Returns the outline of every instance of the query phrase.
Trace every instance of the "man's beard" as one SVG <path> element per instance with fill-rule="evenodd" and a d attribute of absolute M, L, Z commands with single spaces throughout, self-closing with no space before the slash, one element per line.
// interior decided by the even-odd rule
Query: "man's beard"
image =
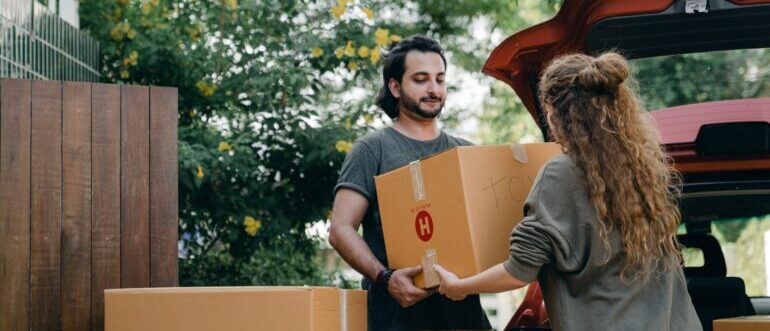
<path fill-rule="evenodd" d="M 438 117 L 441 113 L 444 106 L 444 101 L 437 97 L 427 97 L 421 98 L 419 102 L 411 98 L 402 91 L 401 96 L 399 99 L 399 104 L 404 107 L 408 111 L 418 115 L 423 118 L 430 119 Z M 441 103 L 439 107 L 435 110 L 426 110 L 420 107 L 420 102 L 429 102 L 432 101 L 440 101 Z"/>

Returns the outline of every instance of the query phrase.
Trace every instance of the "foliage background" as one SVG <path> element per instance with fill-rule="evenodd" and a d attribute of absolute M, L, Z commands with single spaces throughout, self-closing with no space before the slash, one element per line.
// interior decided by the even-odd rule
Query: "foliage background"
<path fill-rule="evenodd" d="M 446 47 L 449 61 L 450 96 L 443 122 L 446 129 L 483 144 L 542 141 L 539 130 L 510 88 L 479 73 L 490 51 L 508 35 L 550 18 L 559 8 L 560 0 L 479 0 L 475 1 L 399 0 L 318 1 L 314 0 L 80 0 L 81 27 L 100 41 L 103 81 L 112 83 L 175 86 L 179 88 L 179 159 L 180 281 L 182 285 L 296 285 L 300 284 L 354 286 L 349 276 L 339 272 L 321 232 L 328 218 L 333 188 L 340 164 L 355 138 L 371 130 L 391 123 L 372 103 L 380 84 L 379 69 L 383 49 L 401 37 L 419 33 L 438 39 Z M 768 95 L 769 55 L 760 50 L 731 53 L 675 56 L 633 62 L 642 98 L 649 110 L 692 102 Z M 746 226 L 719 225 L 715 230 L 728 238 L 741 238 Z M 471 97 L 479 102 L 470 106 L 456 100 Z"/>
<path fill-rule="evenodd" d="M 354 140 L 367 131 L 390 123 L 371 103 L 378 87 L 381 51 L 400 37 L 418 33 L 439 39 L 446 47 L 455 71 L 483 79 L 478 72 L 493 45 L 491 41 L 472 38 L 473 29 L 484 29 L 502 36 L 534 19 L 521 13 L 553 10 L 552 2 L 529 1 L 530 11 L 518 11 L 519 2 L 503 0 L 461 1 L 324 1 L 276 0 L 255 1 L 129 0 L 81 0 L 79 8 L 82 28 L 100 41 L 103 80 L 112 83 L 175 86 L 179 88 L 180 281 L 182 285 L 303 284 L 354 286 L 338 273 L 328 270 L 319 249 L 326 245 L 313 226 L 327 221 L 338 168 Z M 449 130 L 469 118 L 468 114 L 448 106 L 445 122 Z"/>

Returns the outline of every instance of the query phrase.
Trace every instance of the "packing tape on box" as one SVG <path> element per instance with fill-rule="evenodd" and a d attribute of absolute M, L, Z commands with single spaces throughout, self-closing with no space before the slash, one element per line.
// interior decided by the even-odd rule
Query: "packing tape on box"
<path fill-rule="evenodd" d="M 528 156 L 524 145 L 520 144 L 515 144 L 511 146 L 514 158 L 521 163 L 525 163 L 524 164 L 528 163 Z"/>
<path fill-rule="evenodd" d="M 340 326 L 341 324 L 340 330 L 343 331 L 348 331 L 347 318 L 347 292 L 349 291 L 344 290 L 340 290 Z"/>
<path fill-rule="evenodd" d="M 433 269 L 433 265 L 438 263 L 437 259 L 437 255 L 435 249 L 426 249 L 426 255 L 422 257 L 422 270 L 425 280 L 425 284 L 427 288 L 431 288 L 436 287 L 440 285 L 440 278 L 437 272 Z"/>
<path fill-rule="evenodd" d="M 421 164 L 419 160 L 410 163 L 409 166 L 411 177 L 412 187 L 415 201 L 422 201 L 427 199 L 425 191 L 422 173 L 421 168 Z"/>

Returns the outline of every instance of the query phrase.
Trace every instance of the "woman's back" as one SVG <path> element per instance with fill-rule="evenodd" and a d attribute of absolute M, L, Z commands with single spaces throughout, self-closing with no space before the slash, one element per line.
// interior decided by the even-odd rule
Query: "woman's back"
<path fill-rule="evenodd" d="M 599 235 L 599 220 L 585 185 L 573 161 L 565 154 L 556 157 L 543 167 L 529 196 L 525 207 L 526 217 L 514 229 L 511 239 L 511 259 L 504 265 L 508 271 L 522 281 L 539 279 L 550 318 L 554 330 L 701 330 L 700 323 L 690 300 L 681 268 L 666 268 L 661 266 L 646 279 L 621 279 L 621 273 L 626 263 L 619 232 L 611 229 L 607 235 L 610 246 L 609 254 Z"/>

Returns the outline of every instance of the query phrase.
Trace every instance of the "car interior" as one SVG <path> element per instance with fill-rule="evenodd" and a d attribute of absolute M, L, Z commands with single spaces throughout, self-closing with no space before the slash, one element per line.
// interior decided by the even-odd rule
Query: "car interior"
<path fill-rule="evenodd" d="M 744 279 L 734 276 L 729 276 L 724 254 L 719 242 L 711 232 L 711 221 L 725 219 L 749 219 L 755 216 L 770 215 L 770 180 L 765 172 L 753 174 L 721 174 L 722 182 L 684 184 L 681 205 L 686 234 L 680 234 L 677 239 L 683 247 L 700 250 L 704 264 L 692 266 L 685 264 L 684 271 L 688 288 L 693 304 L 705 330 L 711 330 L 713 319 L 753 315 L 770 315 L 770 298 L 766 296 L 754 297 L 747 297 Z M 756 256 L 756 263 L 764 264 L 763 256 Z"/>

